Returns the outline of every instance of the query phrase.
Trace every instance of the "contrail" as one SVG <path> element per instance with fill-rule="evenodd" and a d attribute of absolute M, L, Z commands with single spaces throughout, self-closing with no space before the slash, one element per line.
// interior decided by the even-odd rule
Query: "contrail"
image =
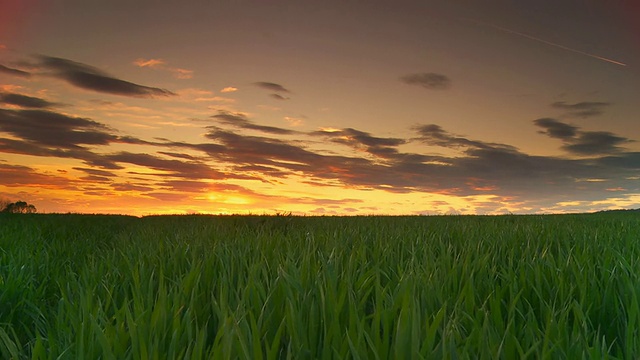
<path fill-rule="evenodd" d="M 575 49 L 571 48 L 558 44 L 542 39 L 523 33 L 499 26 L 493 24 L 476 21 L 474 19 L 474 22 L 488 26 L 492 27 L 501 31 L 517 35 L 542 43 L 562 49 L 587 56 L 614 64 L 622 66 L 627 66 L 627 64 L 611 59 L 600 56 Z"/>

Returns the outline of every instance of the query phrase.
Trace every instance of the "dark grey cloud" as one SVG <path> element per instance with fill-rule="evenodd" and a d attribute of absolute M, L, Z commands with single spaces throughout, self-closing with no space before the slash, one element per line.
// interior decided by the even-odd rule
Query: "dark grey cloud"
<path fill-rule="evenodd" d="M 290 93 L 290 90 L 279 84 L 270 82 L 256 82 L 253 84 L 263 89 L 269 90 L 269 91 L 285 93 Z"/>
<path fill-rule="evenodd" d="M 269 95 L 269 96 L 277 100 L 285 101 L 290 99 L 289 97 L 285 97 L 281 95 L 276 93 L 273 93 Z"/>
<path fill-rule="evenodd" d="M 169 190 L 182 192 L 186 192 L 199 193 L 208 191 L 212 185 L 210 183 L 202 181 L 186 180 L 166 180 L 157 184 L 165 190 Z"/>
<path fill-rule="evenodd" d="M 236 166 L 232 169 L 236 172 L 243 173 L 257 173 L 265 175 L 270 177 L 277 178 L 285 178 L 292 174 L 288 171 L 276 168 L 276 167 L 260 165 L 244 165 L 242 166 Z M 260 179 L 266 182 L 269 182 L 264 179 Z"/>
<path fill-rule="evenodd" d="M 8 67 L 1 64 L 0 65 L 0 73 L 4 73 L 16 76 L 23 77 L 30 77 L 31 73 L 17 69 Z"/>
<path fill-rule="evenodd" d="M 293 163 L 297 163 L 301 166 L 320 160 L 322 156 L 289 143 L 283 140 L 254 136 L 246 136 L 238 134 L 215 127 L 208 127 L 209 132 L 205 134 L 206 138 L 213 140 L 221 144 L 224 149 L 222 153 L 216 152 L 208 154 L 215 157 L 221 156 L 237 164 L 252 164 L 271 165 L 278 164 L 278 160 L 282 160 Z M 294 168 L 299 165 L 291 164 Z"/>
<path fill-rule="evenodd" d="M 111 184 L 111 186 L 114 190 L 119 191 L 130 191 L 143 192 L 147 192 L 155 190 L 153 187 L 148 186 L 141 184 L 133 184 L 128 182 L 126 183 L 115 183 Z"/>
<path fill-rule="evenodd" d="M 441 126 L 434 124 L 417 125 L 412 129 L 416 130 L 419 136 L 417 140 L 429 145 L 451 148 L 467 148 L 490 149 L 497 148 L 510 151 L 514 151 L 515 147 L 509 145 L 483 142 L 481 141 L 471 140 L 461 136 L 455 135 L 444 130 Z"/>
<path fill-rule="evenodd" d="M 12 93 L 0 93 L 0 103 L 18 106 L 28 108 L 38 108 L 42 109 L 46 108 L 50 108 L 59 105 L 45 100 L 37 97 L 33 97 L 20 94 Z"/>
<path fill-rule="evenodd" d="M 310 133 L 310 135 L 327 137 L 333 142 L 347 145 L 356 149 L 363 149 L 369 153 L 383 158 L 387 158 L 397 156 L 398 152 L 396 148 L 400 145 L 408 143 L 405 139 L 395 138 L 386 138 L 376 137 L 367 132 L 361 131 L 351 128 L 345 128 L 338 131 L 317 131 Z"/>
<path fill-rule="evenodd" d="M 83 149 L 87 146 L 107 145 L 111 143 L 120 143 L 140 145 L 158 145 L 162 143 L 146 141 L 132 136 L 120 136 L 115 134 L 115 130 L 99 122 L 85 118 L 71 116 L 45 109 L 0 109 L 0 132 L 8 133 L 16 137 L 41 145 L 65 149 Z M 39 98 L 21 99 L 22 102 L 39 103 Z"/>
<path fill-rule="evenodd" d="M 578 128 L 574 126 L 564 123 L 552 118 L 542 118 L 540 119 L 534 120 L 534 124 L 544 129 L 544 131 L 539 131 L 539 133 L 548 135 L 549 137 L 561 139 L 572 139 L 576 136 L 578 132 Z"/>
<path fill-rule="evenodd" d="M 294 173 L 302 172 L 312 182 L 320 180 L 338 181 L 339 184 L 366 188 L 383 189 L 390 192 L 407 193 L 412 191 L 447 192 L 453 193 L 470 194 L 478 192 L 465 183 L 476 170 L 491 167 L 481 161 L 464 165 L 461 161 L 457 167 L 454 159 L 414 154 L 398 153 L 394 148 L 391 156 L 375 161 L 359 157 L 324 155 L 317 153 L 311 153 L 307 150 L 288 143 L 287 151 L 277 152 L 270 151 L 271 144 L 265 144 L 266 140 L 262 139 L 251 139 L 256 158 L 251 158 L 252 161 L 275 164 Z M 468 156 L 478 159 L 478 156 L 486 157 L 488 161 L 493 161 L 497 156 L 490 154 L 482 154 L 478 152 Z M 400 141 L 383 139 L 372 141 L 396 145 Z M 507 146 L 494 148 L 498 154 L 508 153 Z M 508 171 L 512 174 L 516 173 L 517 169 L 505 167 L 504 171 Z M 483 144 L 470 140 L 466 141 L 472 144 Z M 258 157 L 258 153 L 265 155 L 262 160 Z M 247 154 L 243 152 L 242 157 L 247 159 Z M 234 147 L 230 145 L 229 149 L 233 151 Z M 490 148 L 485 145 L 480 148 Z M 485 169 L 486 174 L 491 172 Z M 478 147 L 472 149 L 478 151 Z"/>
<path fill-rule="evenodd" d="M 12 135 L 14 139 L 0 137 L 0 152 L 49 157 L 70 158 L 82 160 L 86 165 L 107 169 L 121 169 L 122 167 L 108 157 L 89 149 L 92 147 L 109 145 L 115 143 L 121 143 L 139 145 L 161 145 L 162 143 L 150 142 L 129 136 L 120 136 L 116 134 L 115 130 L 103 124 L 87 118 L 75 117 L 48 110 L 34 109 L 0 109 L 0 131 Z"/>
<path fill-rule="evenodd" d="M 114 177 L 118 176 L 115 173 L 108 171 L 96 169 L 88 168 L 77 167 L 73 167 L 74 170 L 76 170 L 84 172 L 90 175 L 106 177 Z"/>
<path fill-rule="evenodd" d="M 383 188 L 388 191 L 401 192 L 407 192 L 417 184 L 411 179 L 396 172 L 387 164 L 379 164 L 367 158 L 330 155 L 326 155 L 312 151 L 296 143 L 267 137 L 247 136 L 212 127 L 205 136 L 216 143 L 213 151 L 206 154 L 217 160 L 235 164 L 250 171 L 265 167 L 269 169 L 277 169 L 277 177 L 286 177 L 290 175 L 304 175 L 310 183 L 326 181 L 366 188 Z M 205 149 L 203 144 L 185 145 L 192 149 Z M 398 158 L 404 158 L 403 154 L 398 154 Z M 420 155 L 414 158 L 425 158 Z M 180 146 L 175 142 L 173 146 Z M 221 146 L 223 151 L 216 147 Z"/>
<path fill-rule="evenodd" d="M 156 153 L 160 154 L 176 158 L 190 160 L 197 160 L 197 158 L 193 156 L 188 154 L 171 152 L 163 151 L 159 151 Z"/>
<path fill-rule="evenodd" d="M 429 145 L 434 145 L 438 146 L 455 148 L 462 147 L 472 147 L 481 146 L 481 143 L 475 142 L 462 137 L 455 136 L 444 130 L 441 126 L 434 124 L 427 124 L 423 125 L 419 125 L 413 128 L 420 134 L 419 140 Z"/>
<path fill-rule="evenodd" d="M 240 194 L 249 195 L 255 197 L 267 197 L 242 186 L 234 184 L 199 181 L 197 180 L 171 179 L 155 183 L 156 187 L 160 187 L 160 192 L 168 194 L 177 192 L 182 193 L 193 193 L 216 192 L 221 193 L 228 192 L 236 194 Z M 181 194 L 179 195 L 183 196 L 185 195 Z"/>
<path fill-rule="evenodd" d="M 98 92 L 124 96 L 149 98 L 147 97 L 166 96 L 176 95 L 169 90 L 141 85 L 116 78 L 94 67 L 81 63 L 61 58 L 45 56 L 40 56 L 40 66 L 47 70 L 52 71 L 51 75 L 60 79 L 64 80 L 77 87 Z"/>
<path fill-rule="evenodd" d="M 223 158 L 227 148 L 223 145 L 211 143 L 198 143 L 198 144 L 182 142 L 175 142 L 167 141 L 164 145 L 172 149 L 180 148 L 194 150 L 202 152 L 207 154 L 213 158 L 219 159 Z"/>
<path fill-rule="evenodd" d="M 551 104 L 552 107 L 566 111 L 568 116 L 575 117 L 581 117 L 583 118 L 595 116 L 602 114 L 605 108 L 612 104 L 608 102 L 585 102 L 569 103 L 562 101 L 558 102 L 555 102 Z"/>
<path fill-rule="evenodd" d="M 5 138 L 0 137 L 0 152 L 43 157 L 51 157 L 77 159 L 82 161 L 87 165 L 99 167 L 105 169 L 122 169 L 122 167 L 98 154 L 81 147 L 70 149 L 53 148 L 40 144 L 35 143 L 31 141 L 18 140 Z"/>
<path fill-rule="evenodd" d="M 376 174 L 378 179 L 388 173 L 384 166 L 377 166 L 369 160 L 357 157 L 335 156 L 324 155 L 307 149 L 301 145 L 283 140 L 257 136 L 247 136 L 235 133 L 218 128 L 210 127 L 206 137 L 216 143 L 210 144 L 188 144 L 172 143 L 173 146 L 182 146 L 197 150 L 205 151 L 212 159 L 223 162 L 236 164 L 236 168 L 244 168 L 251 172 L 265 166 L 276 171 L 270 171 L 274 176 L 282 178 L 289 175 L 304 174 L 312 181 L 320 179 L 342 181 L 341 179 L 350 179 L 349 183 L 355 181 L 354 177 L 360 177 L 371 186 L 375 186 L 366 179 L 377 179 L 371 176 L 372 172 Z M 351 168 L 360 169 L 355 171 L 348 170 Z M 261 173 L 265 176 L 269 174 Z"/>
<path fill-rule="evenodd" d="M 192 161 L 187 162 L 173 159 L 165 159 L 148 154 L 125 152 L 120 152 L 116 154 L 106 155 L 104 156 L 111 161 L 119 163 L 127 163 L 145 167 L 162 172 L 166 172 L 166 176 L 194 179 L 221 179 L 226 178 L 224 174 L 213 169 L 204 163 L 200 162 Z M 162 176 L 162 173 L 157 174 Z"/>
<path fill-rule="evenodd" d="M 239 113 L 234 113 L 223 111 L 219 111 L 218 114 L 211 116 L 222 124 L 230 125 L 239 128 L 261 131 L 267 133 L 283 135 L 294 134 L 298 132 L 291 130 L 277 127 L 258 125 L 250 120 L 244 115 Z"/>
<path fill-rule="evenodd" d="M 133 164 L 158 171 L 155 176 L 189 179 L 221 179 L 225 178 L 244 179 L 256 179 L 256 177 L 239 174 L 226 174 L 216 170 L 194 157 L 172 152 L 166 152 L 171 156 L 182 160 L 168 159 L 146 154 L 123 152 L 112 154 L 97 153 L 91 147 L 121 143 L 141 145 L 154 145 L 168 149 L 179 147 L 179 143 L 161 142 L 151 142 L 133 137 L 116 135 L 115 130 L 90 119 L 70 116 L 46 110 L 20 109 L 0 109 L 0 131 L 9 134 L 14 138 L 0 138 L 0 152 L 46 157 L 68 158 L 81 160 L 90 167 L 76 167 L 75 169 L 89 174 L 83 180 L 106 182 L 116 175 L 108 170 L 122 169 L 124 164 Z M 213 144 L 203 144 L 196 149 L 220 155 L 225 151 L 224 146 Z"/>
<path fill-rule="evenodd" d="M 406 75 L 401 77 L 400 80 L 405 83 L 411 85 L 415 85 L 420 86 L 427 89 L 434 90 L 441 90 L 448 89 L 451 85 L 451 80 L 446 75 L 435 73 L 418 73 Z"/>
<path fill-rule="evenodd" d="M 595 155 L 602 155 L 618 153 L 624 151 L 624 147 L 619 146 L 632 141 L 630 139 L 616 135 L 612 133 L 603 131 L 583 131 L 578 127 L 566 124 L 555 119 L 548 118 L 534 120 L 535 125 L 543 128 L 545 130 L 538 132 L 554 138 L 560 139 L 564 142 L 563 149 L 573 154 L 586 156 Z"/>
<path fill-rule="evenodd" d="M 118 136 L 111 142 L 116 143 L 120 143 L 138 145 L 163 145 L 163 143 L 146 141 L 135 137 L 129 136 Z"/>
<path fill-rule="evenodd" d="M 607 156 L 602 157 L 597 159 L 597 163 L 602 166 L 606 168 L 624 169 L 627 170 L 640 171 L 640 152 L 628 152 L 625 153 Z M 632 178 L 637 178 L 637 173 L 636 176 L 632 176 Z"/>
<path fill-rule="evenodd" d="M 610 154 L 622 152 L 625 149 L 619 146 L 620 145 L 630 142 L 629 139 L 615 135 L 609 132 L 598 131 L 596 132 L 589 131 L 587 132 L 580 132 L 578 136 L 570 143 L 563 146 L 563 148 L 569 152 L 580 155 L 593 155 Z"/>
<path fill-rule="evenodd" d="M 92 175 L 88 175 L 90 176 L 86 176 L 79 178 L 82 180 L 92 182 L 109 183 L 113 180 L 111 178 L 102 176 Z"/>
<path fill-rule="evenodd" d="M 70 149 L 79 149 L 83 145 L 105 145 L 118 138 L 111 133 L 109 128 L 102 124 L 92 120 L 78 117 L 73 117 L 46 110 L 19 109 L 21 110 L 0 109 L 0 130 L 20 138 L 44 145 Z"/>

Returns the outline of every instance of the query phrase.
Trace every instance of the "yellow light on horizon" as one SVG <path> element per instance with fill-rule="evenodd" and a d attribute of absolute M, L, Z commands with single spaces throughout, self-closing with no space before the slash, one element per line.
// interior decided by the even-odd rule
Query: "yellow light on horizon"
<path fill-rule="evenodd" d="M 228 197 L 222 201 L 222 202 L 226 204 L 239 205 L 244 205 L 249 204 L 252 202 L 248 199 L 243 197 L 235 196 L 230 196 L 232 197 Z"/>
<path fill-rule="evenodd" d="M 253 203 L 251 200 L 246 197 L 235 195 L 231 195 L 229 196 L 224 194 L 216 193 L 209 193 L 206 198 L 210 201 L 224 204 L 237 205 L 245 205 Z"/>

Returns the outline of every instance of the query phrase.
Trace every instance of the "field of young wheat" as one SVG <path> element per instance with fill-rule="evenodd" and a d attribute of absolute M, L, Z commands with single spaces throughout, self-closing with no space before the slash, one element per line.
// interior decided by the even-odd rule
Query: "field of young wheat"
<path fill-rule="evenodd" d="M 4 359 L 237 359 L 310 359 L 573 358 L 637 358 L 640 354 L 640 216 L 636 213 L 535 216 L 358 217 L 229 216 L 165 216 L 138 218 L 119 216 L 9 214 L 0 218 L 0 357 Z"/>

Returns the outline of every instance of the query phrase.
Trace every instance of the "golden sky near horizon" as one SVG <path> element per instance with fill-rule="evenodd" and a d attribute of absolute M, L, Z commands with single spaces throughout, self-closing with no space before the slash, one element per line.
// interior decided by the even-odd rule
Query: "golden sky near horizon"
<path fill-rule="evenodd" d="M 134 1 L 26 0 L 0 2 L 0 199 L 25 200 L 44 212 L 123 213 L 137 215 L 172 213 L 291 213 L 312 215 L 556 213 L 640 207 L 640 101 L 640 6 L 624 1 L 508 1 L 434 0 L 368 1 L 308 0 Z"/>

